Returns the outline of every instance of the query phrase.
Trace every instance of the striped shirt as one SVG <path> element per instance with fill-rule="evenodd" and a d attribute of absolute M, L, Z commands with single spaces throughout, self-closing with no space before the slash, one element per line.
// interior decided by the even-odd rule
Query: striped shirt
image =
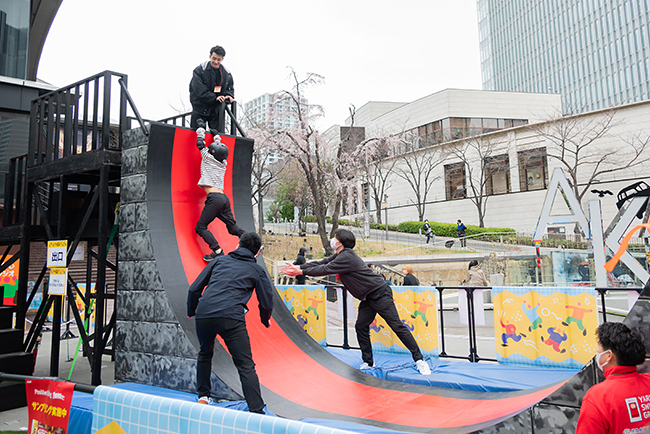
<path fill-rule="evenodd" d="M 227 161 L 222 163 L 216 160 L 209 152 L 207 146 L 201 151 L 202 159 L 200 168 L 201 170 L 201 176 L 198 185 L 201 186 L 205 186 L 217 188 L 223 190 L 224 186 L 224 176 L 226 171 Z"/>

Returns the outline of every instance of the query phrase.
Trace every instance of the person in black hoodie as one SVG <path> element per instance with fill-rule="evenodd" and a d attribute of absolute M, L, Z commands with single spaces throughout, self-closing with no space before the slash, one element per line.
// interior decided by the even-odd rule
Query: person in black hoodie
<path fill-rule="evenodd" d="M 309 262 L 301 265 L 290 265 L 280 270 L 289 276 L 306 275 L 312 276 L 339 275 L 341 282 L 353 296 L 361 300 L 358 311 L 357 320 L 355 327 L 359 344 L 361 348 L 363 363 L 360 369 L 366 369 L 374 365 L 370 334 L 370 325 L 378 314 L 382 317 L 412 354 L 417 369 L 423 376 L 431 373 L 429 366 L 424 360 L 420 350 L 413 336 L 400 319 L 394 302 L 391 287 L 384 281 L 383 277 L 374 273 L 353 250 L 356 244 L 355 236 L 351 231 L 339 228 L 330 241 L 330 246 L 335 250 L 335 254 L 322 260 Z"/>
<path fill-rule="evenodd" d="M 263 325 L 269 328 L 273 304 L 273 288 L 265 270 L 255 262 L 262 248 L 261 238 L 254 232 L 246 232 L 240 238 L 238 248 L 225 256 L 219 256 L 206 266 L 189 288 L 187 304 L 187 313 L 190 318 L 196 316 L 195 325 L 200 347 L 197 362 L 197 390 L 200 403 L 209 404 L 213 402 L 210 396 L 211 386 L 210 377 L 215 338 L 218 334 L 224 341 L 239 373 L 243 391 L 250 412 L 262 413 L 265 405 L 261 395 L 260 386 L 253 359 L 245 321 L 245 314 L 248 310 L 246 305 L 255 289 L 259 303 L 260 318 Z"/>
<path fill-rule="evenodd" d="M 202 119 L 208 123 L 211 129 L 217 129 L 219 122 L 219 113 L 218 109 L 219 105 L 225 102 L 230 103 L 234 102 L 234 84 L 232 74 L 223 67 L 222 62 L 226 54 L 225 49 L 218 45 L 211 48 L 210 52 L 209 61 L 204 62 L 194 69 L 189 88 L 190 94 L 190 102 L 192 106 L 192 111 L 190 123 L 191 128 L 195 129 L 198 127 L 197 120 Z"/>
<path fill-rule="evenodd" d="M 296 259 L 293 264 L 294 265 L 298 265 L 298 266 L 306 263 L 306 258 L 305 256 L 307 251 L 305 247 L 301 247 L 298 254 Z M 304 285 L 306 281 L 306 278 L 303 274 L 295 276 L 295 283 L 298 285 Z"/>

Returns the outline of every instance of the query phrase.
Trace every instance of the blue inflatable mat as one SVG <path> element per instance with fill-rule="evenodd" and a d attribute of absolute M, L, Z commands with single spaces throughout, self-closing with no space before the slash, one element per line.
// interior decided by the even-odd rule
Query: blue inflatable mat
<path fill-rule="evenodd" d="M 500 365 L 489 363 L 471 363 L 467 361 L 458 361 L 442 360 L 435 358 L 424 358 L 431 368 L 432 374 L 428 376 L 424 376 L 418 373 L 410 356 L 379 353 L 374 353 L 374 367 L 362 371 L 371 375 L 384 379 L 401 382 L 472 391 L 489 392 L 504 392 L 524 390 L 548 385 L 569 378 L 577 373 L 579 369 L 554 369 L 527 367 L 508 365 Z M 358 369 L 363 363 L 360 350 L 347 350 L 329 347 L 328 351 L 343 362 Z"/>

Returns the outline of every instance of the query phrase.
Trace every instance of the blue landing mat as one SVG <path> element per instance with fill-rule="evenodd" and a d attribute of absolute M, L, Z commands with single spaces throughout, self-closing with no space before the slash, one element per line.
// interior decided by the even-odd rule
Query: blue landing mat
<path fill-rule="evenodd" d="M 409 356 L 374 353 L 374 366 L 364 372 L 377 377 L 393 381 L 472 391 L 487 392 L 504 392 L 524 390 L 548 385 L 569 378 L 577 373 L 579 369 L 554 369 L 527 367 L 508 365 L 500 365 L 489 363 L 471 363 L 467 361 L 456 361 L 442 360 L 435 358 L 424 358 L 431 368 L 432 374 L 428 376 L 423 376 L 416 371 L 414 362 Z M 343 362 L 358 369 L 363 362 L 359 350 L 347 350 L 329 347 L 328 351 Z"/>

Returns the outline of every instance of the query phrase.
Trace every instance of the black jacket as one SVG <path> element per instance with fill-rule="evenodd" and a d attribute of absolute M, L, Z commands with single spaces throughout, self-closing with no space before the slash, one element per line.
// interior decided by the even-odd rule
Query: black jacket
<path fill-rule="evenodd" d="M 221 95 L 234 97 L 234 84 L 232 74 L 222 65 L 220 66 L 221 76 L 221 92 L 215 94 L 212 87 L 215 75 L 214 69 L 210 66 L 210 61 L 206 61 L 194 69 L 193 74 L 189 87 L 190 95 L 190 101 L 194 112 L 203 115 L 208 115 L 212 113 L 217 104 L 216 97 Z"/>
<path fill-rule="evenodd" d="M 308 262 L 300 266 L 304 275 L 318 276 L 338 274 L 343 284 L 352 295 L 360 300 L 364 300 L 368 294 L 387 285 L 382 276 L 375 274 L 361 258 L 351 248 L 344 248 L 341 252 L 319 261 Z"/>
<path fill-rule="evenodd" d="M 189 289 L 187 303 L 187 313 L 189 317 L 196 316 L 197 319 L 210 318 L 227 318 L 245 321 L 245 314 L 248 310 L 246 305 L 255 289 L 259 303 L 260 314 L 262 318 L 270 318 L 273 306 L 273 288 L 265 270 L 257 264 L 253 253 L 248 249 L 241 247 L 224 256 L 219 256 L 204 268 Z"/>
<path fill-rule="evenodd" d="M 416 277 L 411 274 L 406 274 L 404 277 L 403 286 L 418 286 L 420 285 L 419 281 Z"/>
<path fill-rule="evenodd" d="M 306 260 L 305 255 L 307 250 L 303 247 L 301 247 L 298 254 L 296 259 L 293 264 L 294 265 L 301 265 L 306 263 Z M 295 283 L 300 285 L 304 285 L 306 281 L 306 279 L 304 275 L 299 275 L 295 277 Z"/>

